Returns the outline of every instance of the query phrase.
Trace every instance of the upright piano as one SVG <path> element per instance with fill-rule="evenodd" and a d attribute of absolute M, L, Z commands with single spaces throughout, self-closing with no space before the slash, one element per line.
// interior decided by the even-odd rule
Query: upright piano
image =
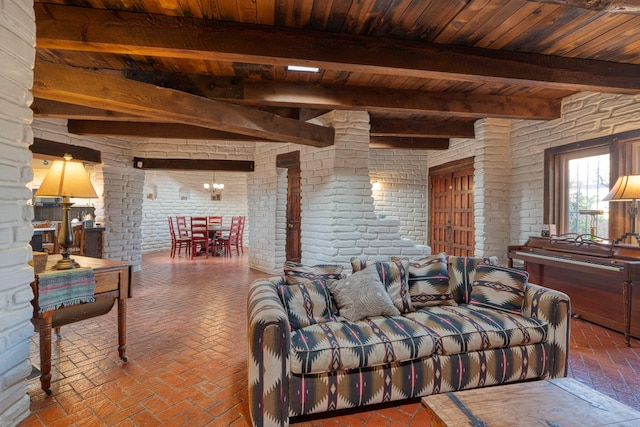
<path fill-rule="evenodd" d="M 640 281 L 640 246 L 623 245 L 597 242 L 583 236 L 530 237 L 524 245 L 508 247 L 509 266 L 514 267 L 514 260 L 519 260 L 524 263 L 523 267 L 529 274 L 529 281 L 547 287 L 566 293 L 571 299 L 572 314 L 583 319 L 623 333 L 625 344 L 630 346 L 630 335 L 640 339 L 640 294 L 633 295 L 632 289 L 634 282 Z"/>

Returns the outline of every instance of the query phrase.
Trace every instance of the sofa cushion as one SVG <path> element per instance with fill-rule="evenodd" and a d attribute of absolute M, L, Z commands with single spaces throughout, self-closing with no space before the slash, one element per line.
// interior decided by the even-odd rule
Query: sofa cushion
<path fill-rule="evenodd" d="M 489 349 L 505 348 L 546 342 L 548 335 L 548 325 L 542 320 L 482 307 L 468 305 L 442 306 L 422 308 L 403 316 L 421 325 L 435 338 L 436 342 L 434 353 L 441 355 L 449 355 Z"/>
<path fill-rule="evenodd" d="M 371 266 L 349 276 L 344 279 L 338 280 L 333 280 L 329 282 L 330 289 L 339 311 L 339 315 L 353 322 L 360 320 L 366 317 L 389 315 L 390 316 L 399 315 L 400 313 L 391 300 L 381 281 L 375 266 Z"/>
<path fill-rule="evenodd" d="M 342 272 L 344 268 L 342 265 L 333 265 L 333 264 L 309 266 L 289 261 L 284 262 L 283 269 L 287 284 L 291 285 L 309 282 L 317 279 L 332 280 L 345 278 Z"/>
<path fill-rule="evenodd" d="M 409 266 L 408 270 L 409 274 L 408 282 L 411 301 L 414 309 L 431 306 L 442 305 L 457 305 L 451 293 L 450 289 L 446 257 L 444 253 L 439 254 L 416 260 L 409 260 Z"/>
<path fill-rule="evenodd" d="M 512 313 L 521 314 L 524 297 L 524 292 L 529 274 L 525 271 L 506 267 L 482 264 L 479 264 L 476 269 L 471 297 L 469 304 L 506 311 Z"/>
<path fill-rule="evenodd" d="M 434 347 L 434 339 L 425 328 L 412 320 L 398 316 L 394 317 L 375 317 L 356 322 L 331 322 L 312 325 L 292 332 L 291 337 L 291 372 L 295 374 L 307 374 L 380 365 L 393 362 L 415 359 L 432 355 Z"/>
<path fill-rule="evenodd" d="M 497 265 L 498 261 L 497 257 L 470 257 L 448 256 L 448 269 L 450 289 L 454 298 L 457 303 L 469 303 L 476 267 L 482 263 L 486 264 Z"/>
<path fill-rule="evenodd" d="M 291 330 L 293 330 L 313 324 L 331 321 L 336 321 L 337 317 L 332 307 L 331 295 L 324 280 L 316 280 L 295 285 L 279 285 L 275 287 L 287 313 Z"/>
<path fill-rule="evenodd" d="M 352 258 L 351 263 L 353 271 L 357 272 L 371 266 L 375 266 L 378 272 L 380 278 L 386 290 L 394 304 L 402 314 L 413 310 L 409 293 L 408 280 L 408 260 L 404 259 L 395 261 L 371 261 Z"/>

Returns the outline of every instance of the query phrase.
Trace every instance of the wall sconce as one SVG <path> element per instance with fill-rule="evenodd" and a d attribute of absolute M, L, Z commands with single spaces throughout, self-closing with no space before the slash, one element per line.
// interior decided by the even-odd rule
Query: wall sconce
<path fill-rule="evenodd" d="M 224 184 L 215 182 L 215 174 L 212 179 L 211 183 L 204 183 L 204 187 L 211 195 L 211 200 L 220 200 L 221 198 L 221 194 L 224 189 Z"/>
<path fill-rule="evenodd" d="M 53 268 L 58 270 L 62 270 L 78 268 L 79 264 L 74 260 L 70 258 L 69 249 L 74 243 L 74 237 L 72 229 L 70 214 L 70 209 L 73 204 L 70 200 L 71 197 L 78 198 L 98 198 L 97 194 L 91 183 L 88 175 L 82 163 L 78 162 L 72 162 L 72 156 L 69 154 L 64 154 L 64 160 L 57 160 L 53 162 L 50 168 L 35 195 L 37 197 L 63 197 L 62 201 L 58 203 L 63 208 L 63 219 L 58 238 L 58 242 L 61 249 L 62 258 L 57 262 Z"/>
<path fill-rule="evenodd" d="M 373 191 L 378 191 L 382 189 L 382 186 L 380 182 L 379 181 L 375 181 L 372 183 L 372 187 L 371 187 Z"/>

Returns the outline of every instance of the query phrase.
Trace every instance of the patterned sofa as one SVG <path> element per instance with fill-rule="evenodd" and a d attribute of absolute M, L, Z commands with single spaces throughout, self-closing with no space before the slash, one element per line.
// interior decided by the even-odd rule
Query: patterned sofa
<path fill-rule="evenodd" d="M 342 318 L 343 309 L 336 306 L 337 288 L 332 286 L 349 280 L 335 266 L 293 267 L 284 276 L 257 280 L 251 284 L 248 296 L 248 388 L 251 419 L 254 426 L 288 425 L 290 417 L 405 399 L 438 393 L 527 380 L 566 376 L 569 333 L 570 301 L 565 294 L 526 282 L 526 273 L 488 264 L 486 258 L 449 257 L 439 254 L 418 261 L 399 260 L 380 262 L 352 260 L 353 274 L 370 270 L 368 266 L 375 266 L 384 287 L 400 314 L 368 317 L 355 322 Z M 308 312 L 306 316 L 294 313 L 297 300 Z"/>

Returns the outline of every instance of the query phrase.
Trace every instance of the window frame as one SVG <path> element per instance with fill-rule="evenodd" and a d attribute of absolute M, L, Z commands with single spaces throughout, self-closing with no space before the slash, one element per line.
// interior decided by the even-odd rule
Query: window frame
<path fill-rule="evenodd" d="M 558 227 L 557 234 L 566 233 L 566 219 L 564 219 L 563 201 L 562 197 L 566 197 L 566 176 L 563 176 L 563 162 L 567 159 L 592 155 L 588 153 L 598 152 L 602 154 L 608 150 L 610 157 L 610 169 L 609 186 L 613 186 L 620 175 L 640 173 L 640 130 L 626 132 L 545 149 L 544 154 L 544 189 L 543 224 L 556 224 Z M 630 218 L 626 214 L 626 203 L 611 203 L 609 207 L 609 238 L 614 239 L 631 228 Z"/>

